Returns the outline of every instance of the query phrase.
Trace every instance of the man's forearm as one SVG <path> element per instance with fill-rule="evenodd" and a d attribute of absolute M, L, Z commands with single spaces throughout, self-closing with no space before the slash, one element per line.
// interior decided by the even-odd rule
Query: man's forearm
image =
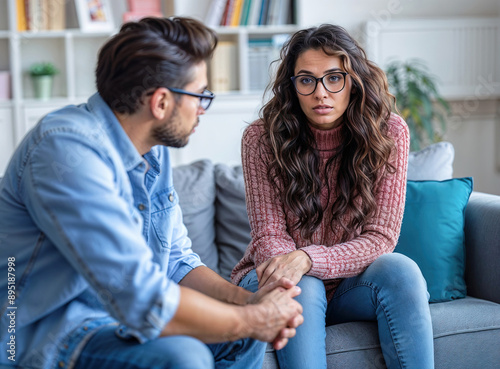
<path fill-rule="evenodd" d="M 185 335 L 197 338 L 206 343 L 233 341 L 245 337 L 249 337 L 251 333 L 245 321 L 245 314 L 242 307 L 223 303 L 194 290 L 181 286 L 181 293 L 179 305 L 176 313 L 173 318 L 164 328 L 162 332 L 162 336 L 180 335 Z"/>
<path fill-rule="evenodd" d="M 300 293 L 300 289 L 296 287 L 287 289 L 279 287 L 273 289 L 261 297 L 257 303 L 243 306 L 232 305 L 216 300 L 197 291 L 180 286 L 180 301 L 175 315 L 162 331 L 162 336 L 185 335 L 193 337 L 207 343 L 230 341 L 248 337 L 268 342 L 273 342 L 276 349 L 283 347 L 289 338 L 295 336 L 295 328 L 303 322 L 302 307 L 293 299 Z"/>
<path fill-rule="evenodd" d="M 204 266 L 201 266 L 194 269 L 185 276 L 179 283 L 182 286 L 188 287 L 220 301 L 237 305 L 244 305 L 248 303 L 248 299 L 252 296 L 252 293 L 225 280 L 209 268 Z"/>

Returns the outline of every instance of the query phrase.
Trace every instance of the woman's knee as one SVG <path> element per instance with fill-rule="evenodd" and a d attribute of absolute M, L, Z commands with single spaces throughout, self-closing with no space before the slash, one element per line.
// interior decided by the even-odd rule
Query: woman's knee
<path fill-rule="evenodd" d="M 301 288 L 301 293 L 295 298 L 298 302 L 302 304 L 304 309 L 309 308 L 320 309 L 326 311 L 327 300 L 326 299 L 326 293 L 323 281 L 315 277 L 309 276 L 303 276 L 297 285 Z"/>
<path fill-rule="evenodd" d="M 377 285 L 382 288 L 394 290 L 394 292 L 401 291 L 406 294 L 409 291 L 414 291 L 418 294 L 421 294 L 427 291 L 427 285 L 419 267 L 411 258 L 399 253 L 392 253 L 383 255 L 376 259 L 369 268 L 373 274 Z"/>

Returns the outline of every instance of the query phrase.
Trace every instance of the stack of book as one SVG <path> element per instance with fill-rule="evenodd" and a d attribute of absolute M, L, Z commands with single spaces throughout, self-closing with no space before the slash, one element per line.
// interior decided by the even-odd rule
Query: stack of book
<path fill-rule="evenodd" d="M 17 20 L 17 27 L 18 31 L 33 31 L 56 30 L 60 30 L 64 29 L 66 25 L 65 8 L 65 1 L 57 0 L 16 0 Z"/>
<path fill-rule="evenodd" d="M 205 19 L 205 23 L 210 27 L 225 26 L 248 26 L 271 25 L 281 25 L 293 23 L 293 18 L 294 4 L 293 0 L 212 0 Z"/>
<path fill-rule="evenodd" d="M 284 43 L 288 39 L 289 35 L 275 35 L 271 38 L 267 39 L 253 39 L 249 40 L 248 56 L 249 60 L 249 89 L 253 91 L 260 91 L 266 88 L 270 81 L 274 79 L 280 55 L 280 51 Z"/>
<path fill-rule="evenodd" d="M 237 90 L 238 73 L 237 46 L 235 42 L 229 41 L 220 41 L 217 45 L 212 59 L 210 65 L 209 75 L 210 87 L 215 92 L 225 92 Z"/>

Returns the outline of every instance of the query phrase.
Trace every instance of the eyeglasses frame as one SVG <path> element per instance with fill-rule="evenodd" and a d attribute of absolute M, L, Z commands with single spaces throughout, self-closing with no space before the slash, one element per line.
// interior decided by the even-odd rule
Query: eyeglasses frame
<path fill-rule="evenodd" d="M 334 71 L 336 72 L 331 72 L 327 73 L 321 77 L 316 77 L 312 75 L 306 74 L 302 74 L 295 76 L 290 77 L 290 78 L 295 89 L 297 93 L 304 96 L 308 96 L 314 93 L 317 88 L 318 83 L 320 80 L 322 84 L 326 91 L 330 92 L 331 93 L 338 93 L 342 91 L 345 87 L 346 81 L 346 76 L 350 73 L 338 71 Z M 312 92 L 307 94 L 304 94 L 298 91 L 295 81 L 298 77 L 301 77 L 304 76 L 310 77 L 315 80 L 316 83 L 314 88 Z M 344 83 L 341 89 L 335 92 L 329 90 L 326 86 L 324 82 L 324 78 L 329 75 L 331 75 L 332 74 L 339 74 L 343 75 L 344 79 Z"/>
<path fill-rule="evenodd" d="M 195 97 L 198 97 L 200 100 L 200 105 L 205 112 L 210 107 L 212 102 L 215 97 L 214 93 L 207 89 L 206 89 L 202 92 L 207 92 L 210 94 L 201 94 L 188 91 L 182 89 L 166 87 L 169 90 L 175 93 L 187 95 Z M 202 104 L 203 99 L 208 99 L 207 107 L 203 107 Z M 146 94 L 149 96 L 153 94 L 153 92 L 150 92 Z"/>
<path fill-rule="evenodd" d="M 202 94 L 191 92 L 182 89 L 174 88 L 170 88 L 168 87 L 166 88 L 175 93 L 187 95 L 197 97 L 200 99 L 200 105 L 206 112 L 210 106 L 212 102 L 215 97 L 215 94 L 207 89 L 204 90 Z M 206 107 L 202 107 L 203 101 L 202 103 L 203 99 L 208 99 L 208 102 Z M 204 94 L 205 92 L 210 93 L 208 94 Z"/>

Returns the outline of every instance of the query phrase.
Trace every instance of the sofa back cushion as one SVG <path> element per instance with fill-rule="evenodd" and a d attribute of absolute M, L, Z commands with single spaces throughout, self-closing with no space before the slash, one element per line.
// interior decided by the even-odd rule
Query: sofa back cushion
<path fill-rule="evenodd" d="M 241 166 L 230 167 L 223 164 L 217 164 L 215 167 L 215 179 L 217 196 L 216 199 L 216 217 L 215 221 L 216 233 L 216 242 L 219 252 L 220 259 L 219 264 L 220 274 L 229 281 L 231 272 L 236 264 L 242 257 L 251 239 L 250 234 L 250 228 L 246 208 L 244 182 L 242 168 Z"/>
<path fill-rule="evenodd" d="M 217 247 L 215 243 L 215 230 L 214 226 L 215 210 L 215 198 L 216 196 L 214 174 L 214 165 L 208 160 L 201 160 L 190 164 L 173 168 L 173 179 L 174 187 L 179 197 L 179 203 L 182 210 L 184 223 L 188 230 L 188 235 L 192 242 L 192 248 L 200 257 L 202 261 L 211 269 L 219 273 L 219 256 Z"/>

